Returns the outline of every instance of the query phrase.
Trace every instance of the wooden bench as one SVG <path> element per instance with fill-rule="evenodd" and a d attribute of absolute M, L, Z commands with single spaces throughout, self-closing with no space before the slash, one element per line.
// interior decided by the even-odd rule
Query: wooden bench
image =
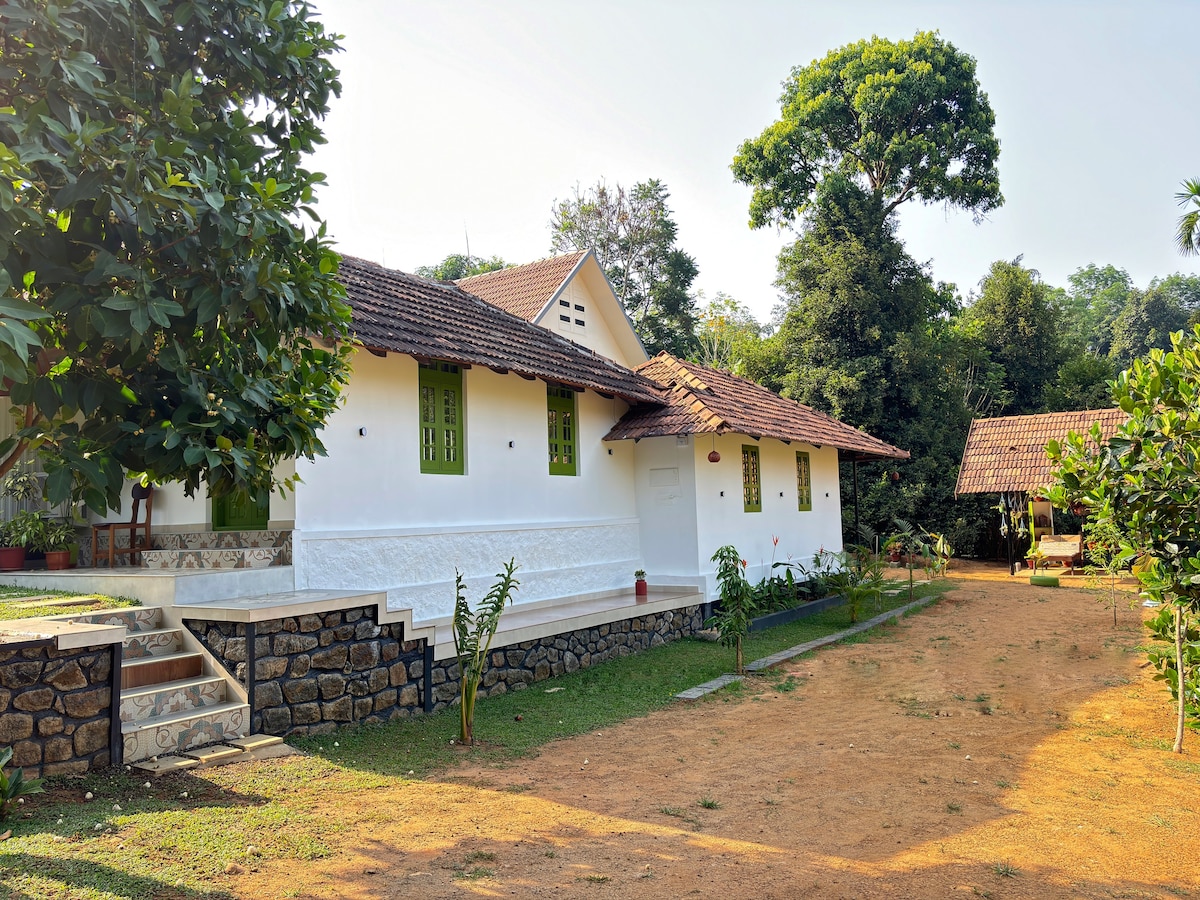
<path fill-rule="evenodd" d="M 1038 546 L 1038 556 L 1044 565 L 1052 562 L 1056 562 L 1069 569 L 1069 574 L 1074 574 L 1074 568 L 1082 563 L 1082 535 L 1043 535 Z"/>

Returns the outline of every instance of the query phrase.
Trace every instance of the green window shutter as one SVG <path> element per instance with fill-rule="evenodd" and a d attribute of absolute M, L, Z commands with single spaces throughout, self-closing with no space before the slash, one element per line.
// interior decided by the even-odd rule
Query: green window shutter
<path fill-rule="evenodd" d="M 742 463 L 744 508 L 744 512 L 761 512 L 762 507 L 761 492 L 761 479 L 759 449 L 753 446 L 742 445 Z"/>
<path fill-rule="evenodd" d="M 574 389 L 548 385 L 547 390 L 547 406 L 549 473 L 553 475 L 564 475 L 573 476 L 577 474 L 577 428 L 576 393 Z"/>
<path fill-rule="evenodd" d="M 798 511 L 812 511 L 812 505 L 811 466 L 809 453 L 804 451 L 797 451 L 796 456 L 798 500 Z"/>
<path fill-rule="evenodd" d="M 432 363 L 419 365 L 420 451 L 420 472 L 435 474 L 465 474 L 465 446 L 463 425 L 462 374 L 460 367 L 449 363 Z"/>

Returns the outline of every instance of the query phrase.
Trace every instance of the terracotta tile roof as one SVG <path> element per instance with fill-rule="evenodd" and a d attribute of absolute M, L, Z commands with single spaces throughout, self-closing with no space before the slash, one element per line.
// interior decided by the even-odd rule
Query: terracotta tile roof
<path fill-rule="evenodd" d="M 528 264 L 473 276 L 455 281 L 459 287 L 512 314 L 529 321 L 534 320 L 587 254 L 586 250 L 565 255 L 553 257 Z"/>
<path fill-rule="evenodd" d="M 667 388 L 666 406 L 638 406 L 632 409 L 614 426 L 605 439 L 616 440 L 670 435 L 712 433 L 735 433 L 809 443 L 815 446 L 831 445 L 861 458 L 909 458 L 908 452 L 881 441 L 832 417 L 797 402 L 783 398 L 759 385 L 726 372 L 678 360 L 663 351 L 635 370 Z"/>
<path fill-rule="evenodd" d="M 1095 421 L 1100 423 L 1102 435 L 1107 439 L 1129 418 L 1119 408 L 1063 412 L 973 420 L 969 429 L 955 494 L 1019 491 L 1029 492 L 1045 487 L 1051 480 L 1050 464 L 1045 452 L 1046 444 L 1052 439 L 1063 440 L 1070 431 L 1086 433 Z"/>
<path fill-rule="evenodd" d="M 402 353 L 424 360 L 435 359 L 482 367 L 619 397 L 630 402 L 662 403 L 662 391 L 650 380 L 557 334 L 518 318 L 449 283 L 434 282 L 349 256 L 343 256 L 339 271 L 353 311 L 352 328 L 359 341 L 369 349 Z"/>

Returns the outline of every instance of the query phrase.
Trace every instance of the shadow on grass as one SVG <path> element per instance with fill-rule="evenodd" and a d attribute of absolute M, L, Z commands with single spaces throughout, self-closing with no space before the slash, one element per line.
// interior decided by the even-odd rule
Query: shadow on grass
<path fill-rule="evenodd" d="M 8 880 L 11 900 L 44 900 L 43 887 L 30 888 L 35 892 L 31 893 L 13 885 L 11 880 L 21 871 L 41 879 L 52 879 L 67 888 L 84 889 L 133 900 L 235 900 L 235 896 L 225 891 L 197 890 L 169 884 L 157 878 L 134 875 L 113 867 L 75 858 L 61 858 L 28 853 L 0 853 L 0 887 Z"/>

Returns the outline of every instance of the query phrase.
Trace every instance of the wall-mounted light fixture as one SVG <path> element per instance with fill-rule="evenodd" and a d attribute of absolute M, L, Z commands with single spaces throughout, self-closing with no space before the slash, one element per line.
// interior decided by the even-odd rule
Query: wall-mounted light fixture
<path fill-rule="evenodd" d="M 361 437 L 365 437 L 367 433 L 366 427 L 358 427 L 358 435 Z"/>

